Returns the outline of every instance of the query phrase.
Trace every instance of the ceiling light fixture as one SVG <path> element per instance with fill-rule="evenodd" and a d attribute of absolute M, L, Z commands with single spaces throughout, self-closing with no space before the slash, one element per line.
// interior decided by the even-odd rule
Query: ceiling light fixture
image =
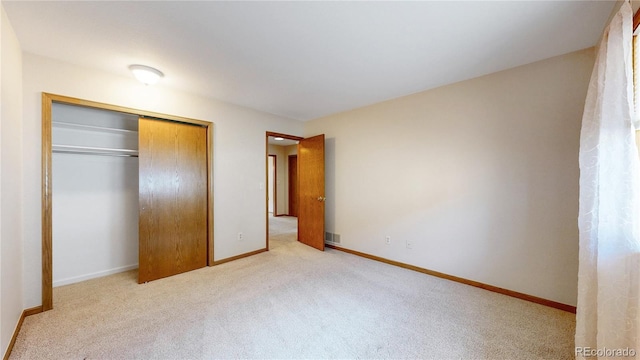
<path fill-rule="evenodd" d="M 282 141 L 285 139 L 281 137 L 275 137 L 274 140 L 278 141 Z"/>
<path fill-rule="evenodd" d="M 135 64 L 136 65 L 130 65 L 129 68 L 137 79 L 141 82 L 146 85 L 153 85 L 158 82 L 158 80 L 164 76 L 162 72 L 154 68 L 148 66 Z"/>

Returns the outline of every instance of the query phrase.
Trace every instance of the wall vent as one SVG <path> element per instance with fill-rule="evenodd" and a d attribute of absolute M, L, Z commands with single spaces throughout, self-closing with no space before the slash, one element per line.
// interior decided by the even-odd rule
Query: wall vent
<path fill-rule="evenodd" d="M 329 232 L 325 232 L 325 242 L 331 242 L 329 243 L 333 242 L 333 240 L 334 234 L 333 234 Z"/>
<path fill-rule="evenodd" d="M 325 232 L 325 243 L 334 244 L 340 244 L 340 236 L 341 235 L 328 232 Z"/>

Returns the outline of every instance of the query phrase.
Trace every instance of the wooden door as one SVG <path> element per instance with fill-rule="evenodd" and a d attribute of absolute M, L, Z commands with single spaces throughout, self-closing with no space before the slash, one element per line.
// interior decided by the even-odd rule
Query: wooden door
<path fill-rule="evenodd" d="M 298 190 L 298 174 L 297 163 L 297 155 L 290 155 L 288 158 L 288 182 L 289 208 L 288 215 L 298 217 L 298 199 L 299 195 Z"/>
<path fill-rule="evenodd" d="M 324 188 L 325 184 L 324 165 L 324 135 L 317 136 L 300 140 L 298 146 L 298 179 L 299 190 L 298 239 L 301 243 L 311 246 L 320 250 L 324 250 L 324 221 L 325 199 Z"/>
<path fill-rule="evenodd" d="M 139 284 L 203 267 L 207 265 L 207 150 L 206 129 L 203 127 L 168 121 L 140 118 L 139 123 Z"/>

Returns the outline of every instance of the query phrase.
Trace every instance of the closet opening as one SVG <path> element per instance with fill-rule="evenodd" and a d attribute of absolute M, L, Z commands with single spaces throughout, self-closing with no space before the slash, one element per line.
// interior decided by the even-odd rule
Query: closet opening
<path fill-rule="evenodd" d="M 213 264 L 213 248 L 212 149 L 213 123 L 204 121 L 151 112 L 56 95 L 42 93 L 42 307 L 44 312 L 53 308 L 53 287 L 69 284 L 138 268 L 138 282 L 142 283 Z M 174 229 L 188 227 L 190 236 L 175 233 Z M 157 199 L 170 198 L 166 205 Z M 165 178 L 169 172 L 172 178 Z"/>
<path fill-rule="evenodd" d="M 55 205 L 52 209 L 53 267 L 53 288 L 139 268 L 138 267 L 138 116 L 125 113 L 59 103 L 53 103 L 52 111 L 52 201 Z"/>

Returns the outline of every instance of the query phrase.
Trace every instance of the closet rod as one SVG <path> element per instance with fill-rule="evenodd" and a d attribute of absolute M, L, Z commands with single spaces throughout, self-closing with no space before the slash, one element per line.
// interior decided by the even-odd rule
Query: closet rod
<path fill-rule="evenodd" d="M 122 133 L 137 133 L 137 130 L 125 129 L 113 128 L 101 126 L 89 125 L 72 123 L 56 121 L 52 121 L 52 125 L 58 125 L 63 127 L 72 128 L 85 129 L 101 131 L 109 132 Z"/>
<path fill-rule="evenodd" d="M 108 156 L 119 157 L 138 157 L 138 155 L 132 154 L 125 154 L 105 153 L 93 152 L 73 151 L 59 151 L 53 150 L 53 153 L 76 154 L 85 155 Z"/>
<path fill-rule="evenodd" d="M 83 146 L 61 145 L 52 145 L 52 151 L 58 153 L 70 153 L 81 154 L 94 155 L 117 156 L 125 156 L 138 157 L 138 150 L 124 149 L 112 148 L 90 147 Z"/>

